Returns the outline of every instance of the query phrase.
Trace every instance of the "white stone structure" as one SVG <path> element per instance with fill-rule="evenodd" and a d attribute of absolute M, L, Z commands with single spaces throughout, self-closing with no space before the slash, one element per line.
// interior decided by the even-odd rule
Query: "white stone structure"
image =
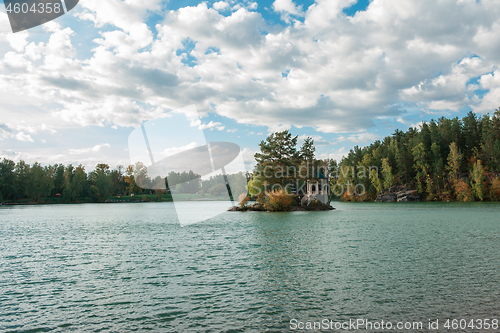
<path fill-rule="evenodd" d="M 329 204 L 329 188 L 327 179 L 323 178 L 317 179 L 307 180 L 306 189 L 306 194 L 302 200 L 302 203 L 309 205 L 315 198 L 319 201 L 324 204 Z"/>

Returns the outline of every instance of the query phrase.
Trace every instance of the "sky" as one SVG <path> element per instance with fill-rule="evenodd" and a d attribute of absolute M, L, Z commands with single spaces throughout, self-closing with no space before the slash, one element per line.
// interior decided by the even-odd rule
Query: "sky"
<path fill-rule="evenodd" d="M 82 0 L 73 10 L 55 20 L 23 32 L 12 33 L 4 6 L 0 4 L 0 158 L 47 164 L 83 164 L 89 172 L 98 163 L 108 163 L 111 167 L 130 164 L 128 136 L 143 123 L 162 117 L 173 111 L 194 105 L 202 118 L 196 126 L 205 131 L 206 140 L 233 142 L 241 147 L 247 168 L 251 170 L 259 142 L 273 132 L 287 129 L 299 137 L 299 145 L 307 135 L 315 140 L 317 157 L 340 159 L 355 145 L 364 146 L 393 133 L 439 117 L 462 117 L 471 110 L 480 114 L 491 113 L 500 106 L 500 8 L 498 0 L 313 0 L 240 1 Z"/>

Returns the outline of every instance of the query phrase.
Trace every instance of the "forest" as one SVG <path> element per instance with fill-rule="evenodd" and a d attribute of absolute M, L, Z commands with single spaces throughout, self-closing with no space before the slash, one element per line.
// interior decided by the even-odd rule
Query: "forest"
<path fill-rule="evenodd" d="M 423 200 L 432 201 L 500 201 L 500 109 L 496 109 L 492 116 L 486 114 L 481 117 L 471 111 L 461 119 L 457 117 L 450 119 L 442 117 L 437 120 L 422 123 L 420 128 L 410 128 L 405 132 L 397 129 L 393 134 L 362 148 L 355 146 L 340 162 L 330 161 L 330 169 L 335 176 L 331 177 L 332 184 L 362 184 L 366 191 L 362 194 L 356 194 L 353 188 L 343 193 L 342 199 L 349 201 L 372 201 L 381 193 L 396 185 L 404 185 L 417 190 Z M 369 173 L 358 171 L 370 169 Z"/>
<path fill-rule="evenodd" d="M 354 146 L 341 161 L 331 160 L 319 160 L 315 158 L 314 140 L 308 137 L 299 149 L 296 149 L 297 139 L 286 131 L 271 134 L 266 140 L 260 143 L 260 151 L 255 156 L 257 162 L 249 187 L 250 192 L 262 193 L 263 183 L 282 185 L 298 180 L 302 181 L 317 177 L 314 173 L 308 177 L 280 173 L 279 170 L 287 169 L 303 170 L 304 166 L 321 170 L 329 180 L 331 197 L 346 201 L 374 201 L 379 195 L 401 187 L 418 192 L 421 201 L 500 201 L 500 108 L 493 115 L 487 114 L 480 116 L 470 111 L 462 120 L 457 117 L 450 119 L 444 117 L 410 128 L 406 131 L 396 130 L 393 134 L 364 147 Z M 265 178 L 264 170 L 270 171 Z"/>
<path fill-rule="evenodd" d="M 403 185 L 418 192 L 423 201 L 500 201 L 500 108 L 493 113 L 480 116 L 470 111 L 462 120 L 457 117 L 450 119 L 443 117 L 423 123 L 418 127 L 412 127 L 405 131 L 396 130 L 393 134 L 364 147 L 354 146 L 341 161 L 315 159 L 314 139 L 308 137 L 300 148 L 296 148 L 297 138 L 286 131 L 271 134 L 266 140 L 260 143 L 260 151 L 255 156 L 257 164 L 252 174 L 245 175 L 249 181 L 249 196 L 256 196 L 251 190 L 263 187 L 263 183 L 286 185 L 298 177 L 302 183 L 306 180 L 302 175 L 282 175 L 279 170 L 293 168 L 304 171 L 315 179 L 317 171 L 322 169 L 330 184 L 332 196 L 345 201 L 373 201 L 381 194 Z M 156 195 L 159 200 L 169 192 L 195 194 L 214 197 L 227 195 L 223 180 L 212 178 L 203 180 L 193 172 L 171 173 L 164 179 L 149 180 L 144 164 L 139 163 L 126 167 L 120 166 L 112 170 L 106 163 L 98 164 L 93 171 L 87 173 L 82 165 L 77 166 L 57 164 L 44 166 L 37 162 L 29 164 L 21 160 L 17 162 L 4 158 L 0 163 L 0 202 L 18 202 L 49 203 L 48 198 L 58 197 L 58 202 L 105 202 L 112 196 L 131 195 Z M 165 190 L 148 190 L 148 184 L 165 180 Z M 341 187 L 345 190 L 339 193 L 335 190 Z M 266 170 L 272 177 L 264 177 Z M 316 168 L 309 172 L 309 168 Z"/>
<path fill-rule="evenodd" d="M 87 173 L 82 165 L 76 166 L 59 164 L 43 166 L 37 162 L 30 164 L 23 161 L 16 162 L 4 158 L 0 163 L 0 202 L 47 203 L 103 202 L 119 197 L 133 195 L 147 200 L 164 201 L 172 198 L 170 192 L 193 195 L 197 193 L 201 197 L 209 197 L 213 198 L 227 195 L 226 187 L 221 184 L 222 180 L 215 177 L 203 180 L 197 175 L 192 172 L 172 172 L 168 175 L 171 185 L 165 177 L 165 190 L 149 190 L 148 184 L 154 182 L 147 177 L 147 170 L 143 164 L 139 162 L 126 168 L 119 166 L 113 170 L 106 164 L 98 164 L 93 171 Z"/>

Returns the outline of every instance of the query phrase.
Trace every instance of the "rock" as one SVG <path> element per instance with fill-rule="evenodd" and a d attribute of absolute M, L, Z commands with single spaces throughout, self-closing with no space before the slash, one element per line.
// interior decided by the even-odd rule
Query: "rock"
<path fill-rule="evenodd" d="M 318 202 L 313 205 L 306 206 L 304 205 L 297 205 L 291 206 L 289 210 L 287 211 L 319 211 L 334 210 L 336 209 L 329 204 L 324 204 L 318 201 Z M 244 207 L 234 206 L 228 208 L 228 211 L 266 211 L 260 204 L 256 203 L 256 204 L 249 206 Z"/>
<path fill-rule="evenodd" d="M 380 194 L 375 201 L 376 202 L 395 202 L 397 199 L 397 195 L 394 193 L 382 193 L 384 194 Z"/>
<path fill-rule="evenodd" d="M 381 194 L 376 198 L 375 202 L 403 202 L 416 201 L 420 201 L 420 197 L 416 190 L 409 190 L 406 185 L 396 187 L 396 186 L 391 187 L 387 192 Z"/>

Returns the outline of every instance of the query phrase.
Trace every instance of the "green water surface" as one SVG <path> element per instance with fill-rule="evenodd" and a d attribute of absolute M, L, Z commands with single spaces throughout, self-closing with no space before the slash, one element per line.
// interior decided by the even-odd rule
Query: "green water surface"
<path fill-rule="evenodd" d="M 364 319 L 391 321 L 422 321 L 427 325 L 429 319 L 466 318 L 500 318 L 500 205 L 492 203 L 411 203 L 389 204 L 333 202 L 336 211 L 279 213 L 255 212 L 229 212 L 204 222 L 183 227 L 177 222 L 173 203 L 102 204 L 0 207 L 0 332 L 36 332 L 51 331 L 120 332 L 133 331 L 174 332 L 290 332 L 290 320 L 305 321 Z M 227 203 L 203 202 L 193 204 L 193 208 L 204 212 Z"/>

